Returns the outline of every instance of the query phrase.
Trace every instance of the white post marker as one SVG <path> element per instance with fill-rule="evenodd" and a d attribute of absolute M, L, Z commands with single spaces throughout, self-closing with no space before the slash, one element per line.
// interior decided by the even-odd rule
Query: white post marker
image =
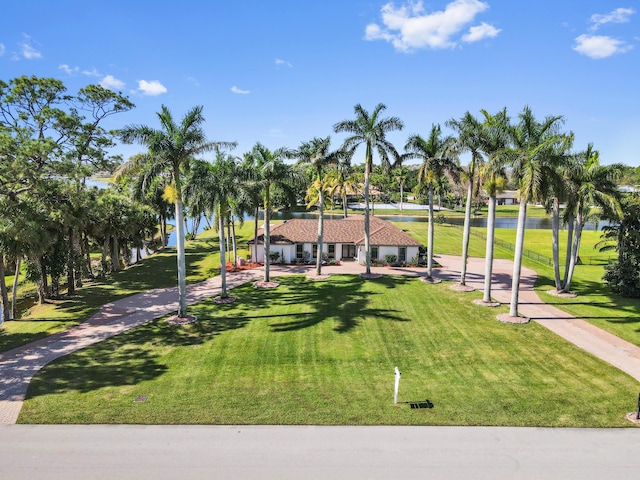
<path fill-rule="evenodd" d="M 394 404 L 398 404 L 398 393 L 401 374 L 401 373 L 396 365 L 395 370 L 395 375 L 394 396 Z"/>

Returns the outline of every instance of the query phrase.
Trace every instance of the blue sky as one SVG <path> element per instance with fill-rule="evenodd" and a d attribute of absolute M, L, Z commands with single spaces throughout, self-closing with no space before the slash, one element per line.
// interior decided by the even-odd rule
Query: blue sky
<path fill-rule="evenodd" d="M 172 1 L 23 0 L 2 5 L 3 26 L 0 32 L 0 78 L 6 81 L 22 74 L 61 78 L 71 93 L 92 82 L 127 93 L 137 108 L 114 117 L 108 129 L 130 124 L 157 126 L 155 114 L 163 103 L 179 118 L 194 105 L 203 105 L 208 139 L 239 142 L 236 154 L 241 155 L 259 141 L 271 148 L 296 147 L 304 140 L 331 134 L 336 148 L 344 137 L 331 133 L 334 123 L 353 117 L 353 106 L 358 103 L 370 111 L 379 101 L 387 105 L 387 114 L 401 117 L 406 129 L 390 137 L 400 149 L 411 133 L 427 135 L 431 125 L 484 109 L 493 113 L 506 106 L 513 118 L 528 104 L 537 116 L 564 115 L 566 129 L 575 132 L 577 151 L 593 141 L 604 163 L 620 162 L 640 166 L 640 11 L 639 0 L 524 1 L 502 0 L 442 0 L 392 3 L 374 0 Z M 118 152 L 126 156 L 140 151 L 140 146 L 120 146 Z"/>

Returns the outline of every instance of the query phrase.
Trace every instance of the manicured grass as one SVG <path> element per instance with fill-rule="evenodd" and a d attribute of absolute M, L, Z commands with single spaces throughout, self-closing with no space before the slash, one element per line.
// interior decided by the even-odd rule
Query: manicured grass
<path fill-rule="evenodd" d="M 105 279 L 86 282 L 72 298 L 60 300 L 49 300 L 43 305 L 35 305 L 32 298 L 30 304 L 22 303 L 23 314 L 21 320 L 4 322 L 0 327 L 0 352 L 5 351 L 74 326 L 90 317 L 102 305 L 118 299 L 155 288 L 174 287 L 177 283 L 177 270 L 175 248 L 167 248 L 122 271 L 109 276 Z M 187 283 L 196 283 L 216 275 L 220 264 L 217 232 L 212 230 L 204 232 L 195 240 L 186 243 Z M 252 236 L 253 222 L 246 222 L 244 226 L 236 231 L 239 238 L 239 253 L 247 255 L 246 240 Z"/>
<path fill-rule="evenodd" d="M 611 253 L 600 254 L 593 248 L 600 238 L 600 232 L 584 230 L 579 257 L 597 263 L 600 258 L 600 265 L 577 265 L 571 289 L 579 295 L 575 298 L 558 298 L 544 292 L 555 287 L 552 266 L 524 258 L 524 265 L 535 270 L 539 276 L 535 286 L 542 300 L 591 323 L 640 347 L 640 299 L 623 298 L 612 294 L 603 280 L 605 260 Z M 434 247 L 436 254 L 461 255 L 462 228 L 436 224 Z M 525 248 L 551 258 L 551 230 L 526 230 L 525 239 Z M 427 225 L 419 222 L 394 222 L 398 226 L 407 231 L 426 245 L 427 239 Z M 485 251 L 485 239 L 471 234 L 469 251 L 471 256 L 484 257 Z M 515 245 L 515 229 L 496 229 L 496 238 Z M 507 248 L 496 246 L 495 253 L 496 258 L 513 259 L 513 252 Z M 564 262 L 566 243 L 566 232 L 562 232 L 560 239 L 561 264 Z M 486 229 L 478 229 L 471 230 L 486 233 Z"/>
<path fill-rule="evenodd" d="M 232 290 L 240 301 L 223 307 L 207 300 L 192 308 L 200 321 L 187 327 L 173 327 L 160 319 L 52 363 L 35 377 L 19 419 L 21 423 L 273 424 L 372 425 L 515 425 L 538 426 L 630 426 L 623 416 L 635 406 L 638 383 L 611 366 L 578 349 L 535 323 L 517 326 L 496 322 L 496 310 L 479 307 L 469 301 L 481 295 L 452 292 L 447 284 L 427 285 L 417 279 L 386 276 L 371 282 L 356 276 L 332 276 L 328 281 L 314 282 L 301 277 L 285 277 L 277 290 L 259 291 L 247 285 Z M 398 406 L 393 404 L 393 368 L 398 365 L 402 373 Z M 411 409 L 408 403 L 427 400 L 434 405 L 429 409 Z M 134 402 L 137 396 L 147 397 L 146 402 Z"/>

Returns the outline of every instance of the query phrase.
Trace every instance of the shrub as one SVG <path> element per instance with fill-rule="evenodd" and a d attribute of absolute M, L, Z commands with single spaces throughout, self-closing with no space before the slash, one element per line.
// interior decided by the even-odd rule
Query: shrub
<path fill-rule="evenodd" d="M 280 253 L 276 251 L 269 252 L 269 255 L 268 255 L 271 262 L 275 262 L 279 259 L 280 255 Z"/>
<path fill-rule="evenodd" d="M 384 258 L 385 258 L 385 262 L 388 264 L 392 264 L 396 263 L 397 259 L 397 255 L 391 254 L 386 254 Z"/>

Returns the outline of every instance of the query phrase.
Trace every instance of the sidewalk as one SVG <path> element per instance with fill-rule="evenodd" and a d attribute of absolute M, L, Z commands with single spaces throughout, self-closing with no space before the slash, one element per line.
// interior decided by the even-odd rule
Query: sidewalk
<path fill-rule="evenodd" d="M 44 366 L 53 360 L 91 345 L 152 320 L 177 311 L 177 287 L 153 290 L 119 300 L 103 306 L 97 313 L 85 322 L 70 329 L 4 353 L 0 355 L 0 424 L 14 424 L 18 417 L 31 379 Z M 533 289 L 536 278 L 535 272 L 523 267 L 520 294 L 520 312 L 581 348 L 611 364 L 640 381 L 640 348 L 581 320 L 577 319 L 554 307 L 543 303 Z M 512 262 L 508 260 L 495 260 L 493 272 L 494 284 L 492 291 L 493 298 L 503 303 L 510 301 Z M 218 294 L 220 290 L 220 276 L 187 287 L 187 303 L 192 304 Z M 442 267 L 434 270 L 434 276 L 457 283 L 460 275 L 460 257 L 440 255 L 436 258 Z M 479 289 L 483 287 L 484 258 L 470 258 L 468 262 L 467 284 Z M 244 283 L 259 280 L 263 275 L 263 269 L 238 271 L 227 276 L 228 289 Z M 315 272 L 315 266 L 289 266 L 271 265 L 272 277 L 295 274 L 306 274 L 312 276 Z M 365 268 L 354 262 L 344 262 L 339 266 L 323 266 L 322 274 L 360 274 Z M 425 268 L 394 268 L 372 267 L 372 273 L 398 275 L 425 276 Z"/>

